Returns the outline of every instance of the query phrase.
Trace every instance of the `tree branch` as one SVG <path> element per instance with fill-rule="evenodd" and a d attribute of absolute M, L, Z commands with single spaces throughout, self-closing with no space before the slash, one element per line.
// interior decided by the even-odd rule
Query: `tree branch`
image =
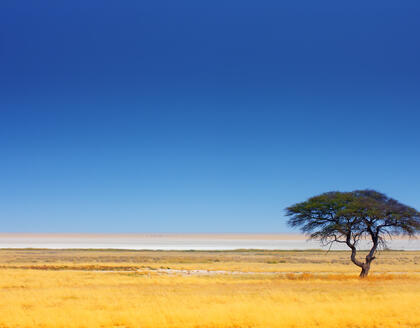
<path fill-rule="evenodd" d="M 356 256 L 357 252 L 357 250 L 354 244 L 351 243 L 351 235 L 349 232 L 346 237 L 346 244 L 350 247 L 352 251 L 351 256 L 351 261 L 356 265 L 362 268 L 363 268 L 363 263 L 358 260 L 357 260 Z"/>

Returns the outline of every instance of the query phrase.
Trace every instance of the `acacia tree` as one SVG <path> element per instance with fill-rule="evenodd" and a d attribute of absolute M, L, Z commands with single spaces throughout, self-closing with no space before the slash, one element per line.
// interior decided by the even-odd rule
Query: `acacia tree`
<path fill-rule="evenodd" d="M 357 190 L 352 192 L 329 192 L 311 198 L 305 201 L 286 208 L 286 215 L 290 217 L 287 223 L 292 227 L 299 227 L 302 232 L 308 235 L 310 239 L 320 240 L 322 245 L 331 247 L 335 243 L 341 243 L 347 245 L 351 250 L 351 261 L 361 269 L 360 278 L 367 277 L 372 262 L 378 249 L 386 247 L 389 240 L 394 236 L 404 235 L 415 238 L 420 229 L 420 212 L 413 208 L 403 204 L 383 194 L 373 190 Z M 358 248 L 361 240 L 369 241 L 370 249 L 363 262 L 356 257 Z"/>

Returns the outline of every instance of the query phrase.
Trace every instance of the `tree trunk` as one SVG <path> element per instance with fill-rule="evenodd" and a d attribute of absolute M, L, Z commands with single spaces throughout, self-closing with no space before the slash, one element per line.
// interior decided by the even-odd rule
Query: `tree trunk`
<path fill-rule="evenodd" d="M 361 273 L 360 273 L 359 277 L 362 278 L 366 278 L 368 275 L 370 268 L 370 263 L 367 263 L 363 264 Z"/>
<path fill-rule="evenodd" d="M 348 234 L 346 240 L 347 245 L 350 247 L 352 251 L 351 256 L 351 261 L 356 265 L 361 268 L 362 268 L 362 270 L 359 276 L 360 278 L 364 278 L 368 276 L 369 271 L 371 262 L 375 259 L 374 255 L 378 245 L 378 239 L 376 235 L 372 235 L 373 245 L 370 251 L 366 257 L 366 261 L 364 263 L 360 261 L 356 258 L 357 250 L 355 246 L 355 243 L 351 243 L 351 236 L 352 235 Z"/>
<path fill-rule="evenodd" d="M 375 258 L 373 255 L 372 257 L 370 253 L 366 258 L 366 262 L 362 264 L 361 269 L 362 267 L 362 270 L 359 277 L 362 278 L 363 278 L 367 277 L 369 272 L 371 263 Z"/>
<path fill-rule="evenodd" d="M 374 255 L 378 246 L 378 236 L 372 233 L 372 237 L 373 245 L 369 253 L 366 257 L 366 259 L 365 263 L 362 264 L 362 270 L 359 277 L 362 278 L 363 278 L 367 277 L 369 272 L 371 263 L 375 258 L 375 256 Z"/>

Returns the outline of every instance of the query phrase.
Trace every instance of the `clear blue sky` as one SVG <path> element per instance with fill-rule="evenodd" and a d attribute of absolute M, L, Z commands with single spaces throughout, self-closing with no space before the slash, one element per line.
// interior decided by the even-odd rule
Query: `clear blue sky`
<path fill-rule="evenodd" d="M 419 1 L 210 1 L 105 1 L 101 0 L 65 1 L 19 1 L 5 0 L 0 6 L 0 232 L 286 232 L 284 207 L 324 191 L 374 188 L 420 210 L 420 5 Z"/>

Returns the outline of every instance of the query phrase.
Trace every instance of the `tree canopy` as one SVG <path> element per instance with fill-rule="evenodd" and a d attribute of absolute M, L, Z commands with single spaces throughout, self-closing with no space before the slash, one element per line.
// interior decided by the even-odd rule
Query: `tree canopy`
<path fill-rule="evenodd" d="M 352 192 L 329 192 L 310 198 L 306 201 L 291 206 L 286 209 L 286 215 L 290 217 L 287 224 L 292 227 L 298 227 L 304 233 L 309 235 L 310 239 L 317 239 L 325 246 L 340 243 L 347 245 L 351 250 L 351 261 L 356 265 L 362 268 L 361 277 L 367 276 L 369 271 L 371 262 L 375 259 L 375 254 L 379 247 L 386 247 L 388 241 L 394 236 L 405 235 L 413 238 L 420 230 L 420 214 L 417 210 L 374 190 L 357 190 Z M 364 262 L 356 258 L 358 246 L 361 240 L 367 240 L 371 242 L 371 248 Z"/>

